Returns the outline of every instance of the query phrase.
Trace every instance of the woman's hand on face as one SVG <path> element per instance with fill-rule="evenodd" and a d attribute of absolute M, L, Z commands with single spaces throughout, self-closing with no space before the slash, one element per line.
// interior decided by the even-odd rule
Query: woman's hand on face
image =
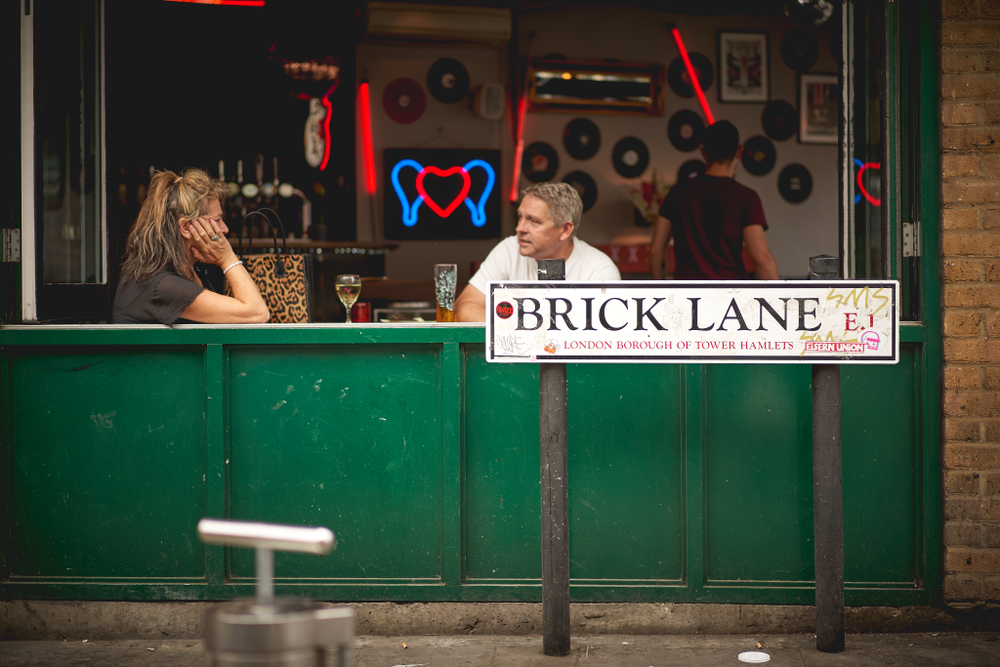
<path fill-rule="evenodd" d="M 210 264 L 220 265 L 235 255 L 228 240 L 225 236 L 225 232 L 217 222 L 207 217 L 200 217 L 189 222 L 189 229 L 192 241 L 191 252 L 195 260 Z"/>

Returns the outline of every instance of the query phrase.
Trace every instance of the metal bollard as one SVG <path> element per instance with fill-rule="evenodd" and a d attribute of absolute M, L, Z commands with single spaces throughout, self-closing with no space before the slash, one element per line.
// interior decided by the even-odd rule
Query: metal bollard
<path fill-rule="evenodd" d="M 335 535 L 328 529 L 202 518 L 198 525 L 198 537 L 207 544 L 256 548 L 257 597 L 252 600 L 242 600 L 220 606 L 206 613 L 206 665 L 216 667 L 324 667 L 326 647 L 336 646 L 340 667 L 346 666 L 346 651 L 354 637 L 354 611 L 349 608 L 324 608 L 314 601 L 298 598 L 275 598 L 273 591 L 273 550 L 320 554 L 330 553 L 336 545 Z"/>

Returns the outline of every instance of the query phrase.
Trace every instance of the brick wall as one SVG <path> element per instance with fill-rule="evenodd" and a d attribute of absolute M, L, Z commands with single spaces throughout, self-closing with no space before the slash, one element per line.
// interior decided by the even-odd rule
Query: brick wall
<path fill-rule="evenodd" d="M 942 253 L 944 357 L 943 424 L 944 545 L 945 549 L 944 597 L 949 604 L 1000 600 L 1000 74 L 1000 0 L 944 0 L 941 35 Z"/>

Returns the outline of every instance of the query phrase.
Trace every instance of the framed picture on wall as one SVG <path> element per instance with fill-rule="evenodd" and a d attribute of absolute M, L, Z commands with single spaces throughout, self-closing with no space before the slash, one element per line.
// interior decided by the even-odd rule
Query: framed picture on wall
<path fill-rule="evenodd" d="M 769 75 L 769 36 L 767 32 L 758 31 L 717 30 L 718 69 L 720 73 L 718 91 L 719 101 L 725 103 L 761 103 L 769 101 L 770 84 Z"/>
<path fill-rule="evenodd" d="M 838 109 L 839 93 L 838 78 L 837 74 L 817 73 L 799 74 L 799 114 L 800 118 L 799 143 L 824 144 L 837 144 L 839 140 L 839 120 Z"/>

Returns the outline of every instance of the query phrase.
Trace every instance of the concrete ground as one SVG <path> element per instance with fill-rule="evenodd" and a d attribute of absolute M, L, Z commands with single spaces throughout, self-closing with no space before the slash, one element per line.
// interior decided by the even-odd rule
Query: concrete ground
<path fill-rule="evenodd" d="M 935 632 L 919 634 L 848 634 L 844 653 L 829 654 L 816 651 L 814 634 L 765 635 L 613 635 L 573 636 L 569 657 L 544 657 L 540 635 L 430 636 L 359 636 L 348 654 L 349 667 L 735 667 L 746 664 L 739 661 L 738 654 L 745 651 L 762 651 L 770 657 L 767 667 L 932 667 L 973 667 L 1000 666 L 1000 634 Z M 102 641 L 73 639 L 65 641 L 0 641 L 0 667 L 16 667 L 45 665 L 101 667 L 136 666 L 151 667 L 162 666 L 181 667 L 206 665 L 202 641 L 195 639 Z M 332 667 L 338 662 L 329 655 L 326 664 Z"/>

